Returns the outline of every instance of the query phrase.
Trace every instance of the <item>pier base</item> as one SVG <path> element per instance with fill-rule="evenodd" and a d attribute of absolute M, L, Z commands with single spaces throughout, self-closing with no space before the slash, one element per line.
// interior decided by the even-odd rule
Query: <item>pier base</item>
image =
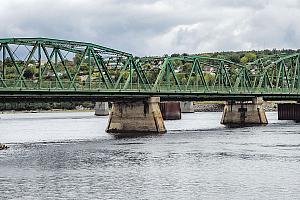
<path fill-rule="evenodd" d="M 280 103 L 282 104 L 278 104 L 278 120 L 293 120 L 297 122 L 300 122 L 300 103 Z"/>
<path fill-rule="evenodd" d="M 152 97 L 144 101 L 140 100 L 128 100 L 113 102 L 112 107 L 109 118 L 109 122 L 106 131 L 117 137 L 125 137 L 142 136 L 150 134 L 161 134 L 166 132 L 166 130 L 162 116 L 159 106 L 160 98 L 158 97 Z"/>
<path fill-rule="evenodd" d="M 267 118 L 265 112 L 263 108 L 263 102 L 262 98 L 257 98 L 253 99 L 252 103 L 238 102 L 240 103 L 234 102 L 227 102 L 225 105 L 222 118 L 220 123 L 226 125 L 231 126 L 238 126 L 255 125 L 259 125 L 268 124 Z"/>
<path fill-rule="evenodd" d="M 194 113 L 194 106 L 192 101 L 185 101 L 180 103 L 181 111 L 183 113 Z"/>
<path fill-rule="evenodd" d="M 166 120 L 177 120 L 181 119 L 181 111 L 180 102 L 170 101 L 168 102 L 161 102 L 160 104 L 160 108 L 162 115 L 163 119 Z"/>
<path fill-rule="evenodd" d="M 95 115 L 98 116 L 105 116 L 109 115 L 109 109 L 108 102 L 96 102 L 95 107 Z"/>

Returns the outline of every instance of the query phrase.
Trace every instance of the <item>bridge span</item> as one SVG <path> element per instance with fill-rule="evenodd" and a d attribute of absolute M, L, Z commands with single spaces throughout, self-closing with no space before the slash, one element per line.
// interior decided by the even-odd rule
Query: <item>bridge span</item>
<path fill-rule="evenodd" d="M 154 57 L 138 58 L 129 53 L 90 43 L 46 38 L 5 38 L 0 40 L 0 102 L 49 101 L 109 101 L 114 102 L 107 131 L 115 133 L 130 133 L 137 132 L 143 134 L 147 132 L 163 133 L 165 130 L 158 104 L 161 101 L 227 101 L 224 111 L 222 123 L 227 124 L 266 124 L 267 120 L 261 105 L 263 100 L 293 100 L 298 101 L 300 97 L 300 53 L 273 55 L 260 58 L 253 62 L 244 65 L 220 58 L 198 55 Z"/>

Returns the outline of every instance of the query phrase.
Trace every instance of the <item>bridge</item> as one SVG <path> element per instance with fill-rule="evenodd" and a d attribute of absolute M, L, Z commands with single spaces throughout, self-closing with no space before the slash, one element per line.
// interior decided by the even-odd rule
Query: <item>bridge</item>
<path fill-rule="evenodd" d="M 261 107 L 261 100 L 298 100 L 300 96 L 300 86 L 299 53 L 273 55 L 264 57 L 243 65 L 221 58 L 197 55 L 190 55 L 173 57 L 167 56 L 161 58 L 151 57 L 138 58 L 129 53 L 91 43 L 44 38 L 5 38 L 0 40 L 0 101 L 4 102 L 13 101 L 17 102 L 26 101 L 114 101 L 113 113 L 117 116 L 117 110 L 126 110 L 126 117 L 118 116 L 116 122 L 111 122 L 115 118 L 111 116 L 108 130 L 123 130 L 130 133 L 132 128 L 126 129 L 124 123 L 131 124 L 131 116 L 129 107 L 134 107 L 134 111 L 142 109 L 141 115 L 137 118 L 142 118 L 145 113 L 153 112 L 142 123 L 144 127 L 153 126 L 153 117 L 155 122 L 155 131 L 164 133 L 165 129 L 157 103 L 161 101 L 184 101 L 223 100 L 229 102 L 223 121 L 226 125 L 229 112 L 235 112 L 231 105 L 237 105 L 237 115 L 251 115 L 249 110 L 258 110 L 259 120 L 253 122 L 266 123 L 265 117 Z M 244 106 L 246 101 L 252 101 L 251 105 L 256 106 L 245 112 Z M 210 69 L 209 73 L 204 69 Z M 234 103 L 238 101 L 242 104 Z"/>

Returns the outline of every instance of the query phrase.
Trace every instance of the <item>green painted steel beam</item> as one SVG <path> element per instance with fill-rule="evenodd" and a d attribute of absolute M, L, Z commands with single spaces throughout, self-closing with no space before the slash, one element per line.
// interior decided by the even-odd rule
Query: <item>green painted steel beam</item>
<path fill-rule="evenodd" d="M 294 96 L 300 94 L 300 54 L 281 54 L 263 57 L 244 65 L 221 58 L 217 58 L 206 56 L 182 56 L 172 57 L 166 56 L 161 58 L 155 57 L 135 58 L 131 54 L 91 43 L 45 38 L 8 38 L 0 40 L 0 60 L 2 60 L 0 82 L 0 91 L 8 95 L 21 94 L 27 95 L 41 92 L 49 95 L 58 94 L 63 95 L 71 93 L 80 96 L 84 93 L 122 96 L 126 98 L 130 96 L 137 97 L 144 94 L 165 97 L 169 95 L 173 98 L 184 98 L 189 94 L 209 99 L 211 95 L 216 94 L 220 96 L 241 98 L 252 95 L 284 97 L 286 99 L 288 95 Z M 22 61 L 17 55 L 19 46 L 25 46 L 28 53 Z M 74 56 L 70 61 L 69 53 Z M 213 71 L 204 71 L 209 67 Z"/>
<path fill-rule="evenodd" d="M 74 49 L 87 47 L 94 48 L 95 51 L 98 51 L 102 53 L 110 53 L 125 56 L 133 56 L 129 53 L 128 53 L 110 48 L 91 43 L 74 41 L 68 40 L 64 40 L 48 38 L 39 37 L 37 38 L 8 38 L 0 39 L 0 43 L 18 44 L 21 45 L 30 45 L 32 46 L 37 42 L 44 44 L 47 47 L 51 47 L 55 46 L 57 47 L 74 48 Z"/>

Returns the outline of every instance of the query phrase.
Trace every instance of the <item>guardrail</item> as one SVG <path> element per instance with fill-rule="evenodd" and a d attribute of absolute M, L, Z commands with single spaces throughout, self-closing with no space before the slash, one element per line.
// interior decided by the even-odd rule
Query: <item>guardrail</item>
<path fill-rule="evenodd" d="M 107 91 L 124 92 L 143 92 L 166 93 L 221 93 L 228 94 L 232 93 L 237 94 L 247 94 L 258 93 L 265 94 L 263 93 L 272 94 L 300 94 L 300 90 L 295 88 L 264 88 L 234 87 L 214 86 L 192 85 L 186 86 L 188 85 L 173 85 L 159 84 L 155 86 L 155 88 L 153 84 L 131 84 L 121 83 L 116 87 L 112 86 L 108 88 L 104 82 L 94 81 L 88 82 L 76 81 L 72 83 L 71 81 L 61 81 L 60 83 L 57 81 L 46 81 L 40 82 L 37 80 L 29 80 L 16 82 L 15 80 L 8 79 L 4 81 L 5 85 L 0 83 L 0 91 L 50 91 L 48 92 L 57 91 L 78 91 L 103 92 Z"/>

